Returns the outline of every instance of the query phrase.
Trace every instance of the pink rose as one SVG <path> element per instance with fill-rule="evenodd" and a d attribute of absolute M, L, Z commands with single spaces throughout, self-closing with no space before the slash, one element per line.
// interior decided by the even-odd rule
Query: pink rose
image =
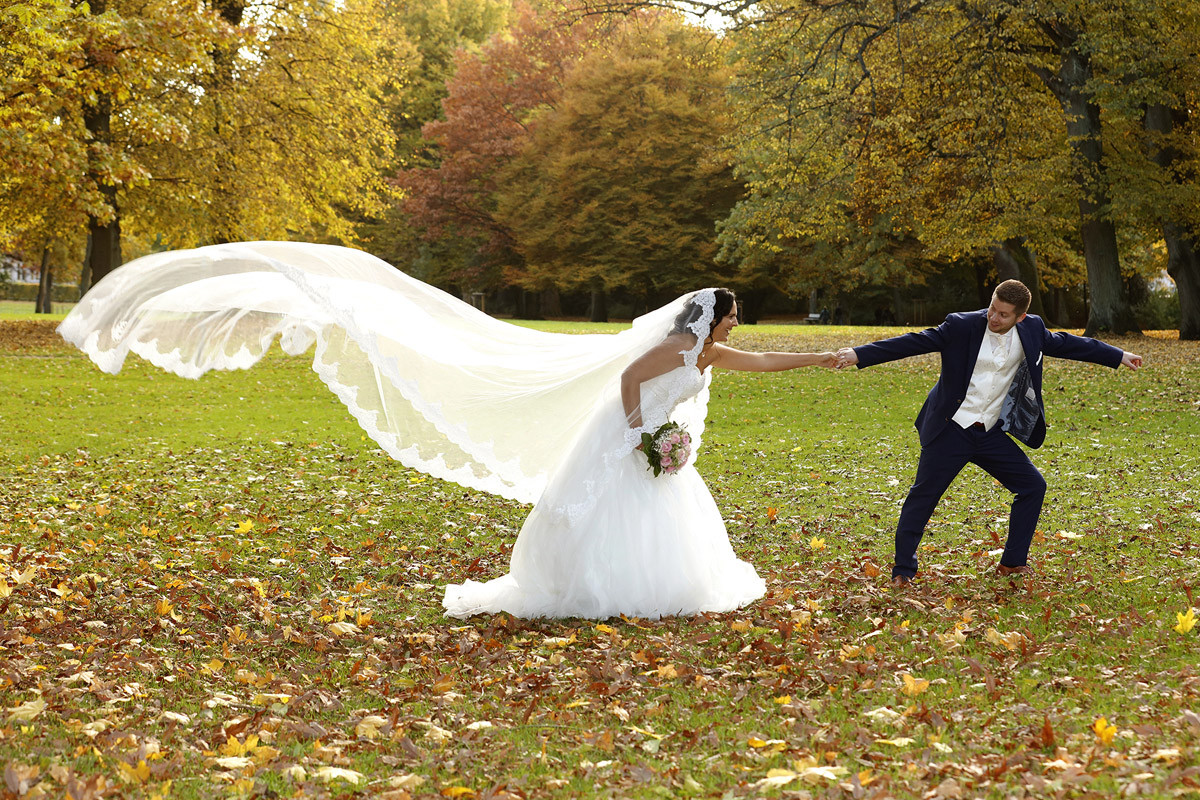
<path fill-rule="evenodd" d="M 660 448 L 660 452 L 664 454 L 670 453 L 672 449 L 672 442 L 668 441 L 661 444 Z"/>

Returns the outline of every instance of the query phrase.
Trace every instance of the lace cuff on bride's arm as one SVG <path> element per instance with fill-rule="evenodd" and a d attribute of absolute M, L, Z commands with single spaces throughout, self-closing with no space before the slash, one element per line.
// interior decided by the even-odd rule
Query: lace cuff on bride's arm
<path fill-rule="evenodd" d="M 644 426 L 633 428 L 625 428 L 624 439 L 625 443 L 631 451 L 637 448 L 642 442 L 642 437 L 643 433 L 653 433 L 653 429 Z"/>

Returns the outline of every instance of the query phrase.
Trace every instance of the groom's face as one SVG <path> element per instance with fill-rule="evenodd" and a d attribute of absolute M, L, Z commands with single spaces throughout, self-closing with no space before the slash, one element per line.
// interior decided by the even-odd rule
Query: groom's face
<path fill-rule="evenodd" d="M 1018 323 L 1025 317 L 1025 313 L 1017 314 L 1015 305 L 1000 300 L 993 294 L 987 313 L 988 329 L 994 333 L 1001 334 L 1005 333 Z"/>

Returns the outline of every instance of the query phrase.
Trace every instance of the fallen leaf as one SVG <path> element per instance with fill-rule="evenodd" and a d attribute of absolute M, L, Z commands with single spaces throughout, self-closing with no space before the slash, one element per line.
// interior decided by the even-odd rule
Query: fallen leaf
<path fill-rule="evenodd" d="M 1106 746 L 1111 744 L 1118 730 L 1116 726 L 1109 723 L 1105 717 L 1098 717 L 1092 726 L 1098 741 L 1102 744 Z"/>
<path fill-rule="evenodd" d="M 31 722 L 46 709 L 47 705 L 44 699 L 39 697 L 28 701 L 8 710 L 9 714 L 7 720 L 10 724 L 14 722 L 21 723 Z"/>
<path fill-rule="evenodd" d="M 365 776 L 358 772 L 351 770 L 330 766 L 323 766 L 313 772 L 313 777 L 318 780 L 328 783 L 336 780 L 343 780 L 356 785 L 365 781 Z"/>
<path fill-rule="evenodd" d="M 903 681 L 903 689 L 904 694 L 914 697 L 920 695 L 928 689 L 931 683 L 927 680 L 917 678 L 906 672 L 900 674 Z"/>

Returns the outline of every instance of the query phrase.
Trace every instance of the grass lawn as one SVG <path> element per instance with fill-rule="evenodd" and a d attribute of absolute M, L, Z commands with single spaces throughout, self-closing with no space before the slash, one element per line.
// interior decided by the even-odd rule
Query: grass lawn
<path fill-rule="evenodd" d="M 122 374 L 108 377 L 53 337 L 46 323 L 0 321 L 0 475 L 0 751 L 6 796 L 271 797 L 1006 797 L 1200 796 L 1200 626 L 1177 633 L 1177 616 L 1200 604 L 1200 345 L 1154 336 L 1117 342 L 1148 359 L 1140 374 L 1058 361 L 1046 365 L 1049 436 L 1033 457 L 1051 485 L 1032 555 L 1036 574 L 1016 581 L 994 578 L 1010 496 L 978 470 L 964 472 L 941 506 L 921 547 L 922 576 L 904 592 L 887 587 L 893 527 L 919 453 L 912 421 L 937 373 L 931 356 L 860 371 L 716 375 L 700 468 L 722 509 L 735 549 L 767 578 L 768 596 L 738 613 L 685 619 L 531 622 L 500 616 L 460 622 L 439 613 L 443 584 L 501 575 L 527 507 L 424 477 L 390 462 L 362 433 L 302 360 L 273 355 L 248 372 L 184 381 L 131 358 Z M 745 325 L 733 341 L 750 349 L 826 349 L 897 333 L 893 329 Z M 545 323 L 554 330 L 598 330 L 584 323 Z"/>
<path fill-rule="evenodd" d="M 31 301 L 0 300 L 0 321 L 19 320 L 49 320 L 60 321 L 74 307 L 75 303 L 62 303 L 56 302 L 52 304 L 53 314 L 36 314 L 34 310 L 35 304 Z"/>

